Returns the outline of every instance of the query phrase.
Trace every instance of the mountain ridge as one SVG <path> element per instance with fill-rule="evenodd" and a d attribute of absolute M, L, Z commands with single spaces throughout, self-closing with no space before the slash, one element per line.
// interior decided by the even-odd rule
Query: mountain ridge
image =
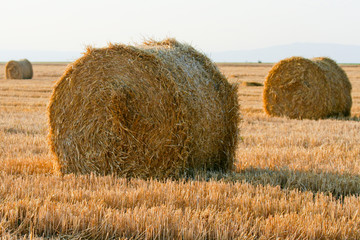
<path fill-rule="evenodd" d="M 360 63 L 360 45 L 350 45 L 326 43 L 290 43 L 292 44 L 287 44 L 255 49 L 249 50 L 238 50 L 209 52 L 205 52 L 213 61 L 218 62 L 266 62 L 273 63 L 292 56 L 301 56 L 306 58 L 319 57 L 329 57 L 339 63 Z M 16 60 L 26 58 L 33 62 L 71 62 L 82 56 L 82 51 L 57 51 L 35 50 L 0 50 L 0 62 L 6 62 L 10 60 Z"/>
<path fill-rule="evenodd" d="M 285 58 L 293 56 L 301 56 L 306 58 L 321 57 L 327 57 L 331 58 L 339 63 L 360 63 L 360 45 L 350 45 L 326 43 L 293 43 L 291 44 L 287 44 L 249 50 L 239 50 L 215 52 L 209 53 L 210 58 L 217 62 L 277 62 Z"/>

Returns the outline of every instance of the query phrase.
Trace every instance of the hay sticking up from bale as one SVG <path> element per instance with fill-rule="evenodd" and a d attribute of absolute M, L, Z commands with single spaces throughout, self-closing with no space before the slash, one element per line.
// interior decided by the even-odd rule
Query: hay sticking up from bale
<path fill-rule="evenodd" d="M 14 61 L 14 60 L 8 62 L 5 67 L 5 75 L 6 79 L 30 79 L 33 77 L 33 73 L 32 64 L 26 59 L 22 59 L 18 61 Z"/>
<path fill-rule="evenodd" d="M 317 119 L 331 117 L 336 117 L 349 116 L 352 104 L 351 93 L 351 85 L 345 72 L 331 59 L 322 57 L 319 58 L 307 59 L 300 57 L 292 57 L 278 62 L 269 72 L 265 80 L 263 96 L 264 110 L 268 115 L 277 116 L 286 116 L 290 118 L 305 119 Z"/>
<path fill-rule="evenodd" d="M 149 41 L 137 46 L 117 45 L 110 45 L 106 48 L 96 49 L 89 48 L 83 57 L 71 64 L 55 85 L 48 108 L 50 130 L 49 142 L 59 164 L 62 173 L 77 173 L 86 174 L 92 172 L 100 174 L 115 174 L 121 176 L 150 178 L 179 177 L 184 173 L 199 170 L 228 170 L 233 167 L 234 155 L 238 137 L 239 106 L 237 100 L 237 88 L 229 83 L 212 62 L 207 57 L 188 45 L 180 43 L 173 39 L 168 39 L 161 42 Z"/>

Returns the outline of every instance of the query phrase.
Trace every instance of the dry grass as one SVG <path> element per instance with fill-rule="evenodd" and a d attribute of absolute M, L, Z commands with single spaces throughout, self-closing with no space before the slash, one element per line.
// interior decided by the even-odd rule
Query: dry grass
<path fill-rule="evenodd" d="M 242 141 L 237 148 L 236 173 L 230 174 L 215 173 L 177 181 L 162 181 L 118 178 L 113 176 L 99 177 L 92 175 L 77 176 L 71 175 L 60 176 L 53 164 L 46 141 L 47 130 L 46 107 L 54 78 L 50 74 L 60 74 L 65 66 L 33 66 L 44 69 L 43 75 L 30 81 L 0 79 L 0 235 L 3 239 L 24 238 L 34 239 L 53 238 L 88 238 L 99 239 L 103 238 L 164 239 L 168 238 L 201 239 L 360 239 L 360 233 L 360 151 L 358 147 L 360 124 L 360 66 L 343 66 L 353 86 L 353 99 L 352 116 L 347 118 L 320 120 L 293 120 L 285 118 L 270 118 L 262 111 L 262 88 L 244 86 L 239 88 L 243 119 L 241 130 Z M 247 81 L 262 82 L 271 66 L 263 64 L 239 65 L 219 65 L 225 75 L 243 75 L 239 78 L 231 78 L 232 82 Z"/>
<path fill-rule="evenodd" d="M 118 179 L 114 177 L 106 177 L 84 176 L 76 177 L 69 175 L 62 177 L 39 175 L 23 178 L 6 174 L 1 176 L 0 194 L 8 197 L 1 203 L 0 214 L 2 218 L 0 224 L 2 228 L 20 235 L 31 234 L 37 236 L 52 236 L 57 235 L 90 238 L 108 238 L 123 237 L 173 239 L 232 239 L 238 237 L 252 238 L 291 237 L 327 238 L 332 239 L 347 237 L 357 238 L 360 218 L 358 211 L 360 200 L 356 197 L 348 197 L 341 203 L 335 199 L 320 193 L 315 195 L 310 192 L 284 191 L 279 187 L 265 186 L 255 186 L 241 182 L 231 183 L 220 181 L 170 181 L 166 182 Z M 10 185 L 23 187 L 10 190 Z"/>

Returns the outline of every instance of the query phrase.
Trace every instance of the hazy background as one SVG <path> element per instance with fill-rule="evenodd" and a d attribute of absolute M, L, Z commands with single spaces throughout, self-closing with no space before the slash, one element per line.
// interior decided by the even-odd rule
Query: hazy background
<path fill-rule="evenodd" d="M 77 58 L 87 45 L 98 47 L 106 46 L 108 42 L 121 43 L 138 43 L 147 37 L 159 40 L 168 37 L 174 37 L 180 41 L 189 43 L 198 49 L 206 53 L 215 61 L 259 61 L 270 62 L 294 55 L 309 57 L 322 55 L 334 58 L 337 62 L 360 62 L 360 1 L 356 0 L 216 0 L 187 0 L 181 1 L 159 0 L 129 0 L 125 1 L 105 0 L 100 1 L 88 0 L 63 0 L 59 1 L 31 0 L 2 1 L 0 19 L 1 32 L 0 43 L 0 62 L 27 57 L 30 61 L 71 61 Z"/>

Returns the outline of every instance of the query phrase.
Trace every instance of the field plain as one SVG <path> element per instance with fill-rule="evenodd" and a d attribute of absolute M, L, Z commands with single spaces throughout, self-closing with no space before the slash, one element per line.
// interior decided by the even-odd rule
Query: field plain
<path fill-rule="evenodd" d="M 272 64 L 217 64 L 232 83 L 239 83 L 239 99 L 241 106 L 242 121 L 240 125 L 241 139 L 237 151 L 236 172 L 230 174 L 210 173 L 199 176 L 194 180 L 166 181 L 131 179 L 124 179 L 111 176 L 89 176 L 59 175 L 47 144 L 47 122 L 46 109 L 53 83 L 66 68 L 66 64 L 33 64 L 34 78 L 30 80 L 4 80 L 4 64 L 0 64 L 0 237 L 4 239 L 22 238 L 37 239 L 47 238 L 136 239 L 325 239 L 360 239 L 360 129 L 360 65 L 342 65 L 353 86 L 352 96 L 353 100 L 352 114 L 350 118 L 318 120 L 294 120 L 266 116 L 262 109 L 262 87 L 242 86 L 241 81 L 263 82 Z"/>

